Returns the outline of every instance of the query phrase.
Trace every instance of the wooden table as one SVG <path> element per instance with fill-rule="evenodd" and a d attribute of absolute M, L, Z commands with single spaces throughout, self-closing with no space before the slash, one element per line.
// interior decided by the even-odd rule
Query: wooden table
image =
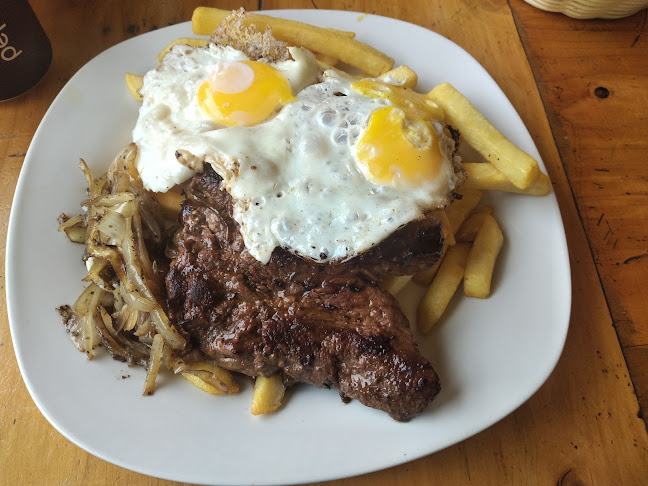
<path fill-rule="evenodd" d="M 563 355 L 551 377 L 526 404 L 497 424 L 474 437 L 438 453 L 395 468 L 329 484 L 361 485 L 482 484 L 635 485 L 648 484 L 648 436 L 641 406 L 648 407 L 648 180 L 648 37 L 645 11 L 618 21 L 580 21 L 534 9 L 520 0 L 422 0 L 379 2 L 356 0 L 267 0 L 263 2 L 223 1 L 216 4 L 223 8 L 325 8 L 354 10 L 394 17 L 416 23 L 443 34 L 466 49 L 489 71 L 516 107 L 532 135 L 550 174 L 566 227 L 573 277 L 573 305 L 570 329 Z M 198 1 L 142 3 L 120 1 L 30 0 L 54 47 L 54 61 L 44 80 L 28 94 L 0 105 L 0 177 L 4 190 L 0 192 L 0 244 L 4 244 L 13 191 L 28 145 L 47 107 L 72 74 L 99 52 L 134 35 L 189 19 Z M 36 408 L 21 379 L 13 353 L 3 293 L 0 312 L 0 484 L 171 484 L 162 480 L 145 477 L 99 460 L 73 445 L 51 427 Z"/>

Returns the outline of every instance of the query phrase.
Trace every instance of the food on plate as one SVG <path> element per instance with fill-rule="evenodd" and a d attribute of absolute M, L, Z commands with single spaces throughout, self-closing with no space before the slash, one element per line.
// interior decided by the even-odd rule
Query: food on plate
<path fill-rule="evenodd" d="M 469 215 L 478 205 L 483 195 L 481 191 L 462 188 L 457 192 L 460 196 L 447 208 L 445 212 L 449 222 L 450 230 L 454 236 L 460 227 Z"/>
<path fill-rule="evenodd" d="M 487 215 L 492 215 L 494 209 L 490 206 L 482 206 L 471 214 L 463 223 L 459 228 L 455 237 L 457 242 L 473 242 L 482 225 L 484 220 Z"/>
<path fill-rule="evenodd" d="M 276 247 L 288 248 L 302 256 L 321 263 L 343 261 L 367 250 L 403 225 L 421 217 L 428 211 L 445 206 L 464 177 L 453 158 L 454 143 L 438 119 L 441 111 L 422 94 L 368 79 L 356 80 L 329 70 L 322 72 L 311 53 L 301 48 L 273 49 L 268 63 L 250 59 L 248 55 L 231 47 L 231 40 L 227 46 L 211 44 L 204 49 L 174 46 L 156 69 L 146 74 L 141 92 L 144 99 L 132 136 L 139 149 L 137 167 L 147 190 L 164 191 L 191 178 L 207 161 L 224 177 L 224 188 L 233 198 L 233 217 L 239 224 L 248 252 L 265 264 Z M 319 163 L 304 163 L 308 158 Z"/>
<path fill-rule="evenodd" d="M 255 378 L 251 409 L 252 415 L 260 415 L 274 412 L 280 407 L 286 390 L 284 383 L 280 374 L 276 374 L 268 377 L 261 375 Z"/>
<path fill-rule="evenodd" d="M 343 395 L 387 412 L 394 418 L 404 420 L 422 411 L 439 390 L 438 378 L 431 365 L 418 351 L 407 321 L 394 297 L 380 287 L 378 280 L 382 275 L 411 273 L 434 262 L 439 254 L 429 248 L 441 247 L 442 235 L 438 220 L 424 219 L 408 225 L 369 251 L 342 264 L 316 264 L 283 248 L 276 248 L 267 264 L 250 255 L 232 213 L 233 199 L 222 187 L 224 180 L 207 164 L 203 172 L 193 177 L 185 189 L 187 199 L 181 212 L 182 229 L 177 238 L 177 255 L 167 276 L 168 309 L 170 318 L 182 334 L 191 336 L 191 342 L 222 367 L 251 376 L 268 376 L 280 372 L 287 383 L 298 381 L 339 390 Z M 403 241 L 415 242 L 404 249 Z"/>
<path fill-rule="evenodd" d="M 131 73 L 126 73 L 125 78 L 127 86 L 131 94 L 135 99 L 139 101 L 143 101 L 141 94 L 139 92 L 143 84 L 143 80 L 142 76 Z"/>
<path fill-rule="evenodd" d="M 464 243 L 458 243 L 449 247 L 437 271 L 435 276 L 420 303 L 418 309 L 418 326 L 420 331 L 424 333 L 429 332 L 433 325 L 437 323 L 456 291 L 464 276 L 465 265 L 470 246 Z"/>
<path fill-rule="evenodd" d="M 185 198 L 183 194 L 174 190 L 170 190 L 163 193 L 152 193 L 153 196 L 159 204 L 160 208 L 166 215 L 166 216 L 176 218 L 181 208 L 181 204 Z"/>
<path fill-rule="evenodd" d="M 454 232 L 451 225 L 445 210 L 437 210 L 432 214 L 441 222 L 444 238 L 443 245 L 441 249 L 441 257 L 434 265 L 412 276 L 412 280 L 418 284 L 427 287 L 431 282 L 438 269 L 440 263 L 448 247 L 454 245 L 456 241 L 455 240 Z"/>
<path fill-rule="evenodd" d="M 412 278 L 412 275 L 401 275 L 399 276 L 391 276 L 386 278 L 381 281 L 382 288 L 386 290 L 391 294 L 395 296 L 403 289 Z"/>
<path fill-rule="evenodd" d="M 193 15 L 194 32 L 211 34 L 210 39 L 178 39 L 160 52 L 159 66 L 142 76 L 126 74 L 127 89 L 142 103 L 129 148 L 114 161 L 106 175 L 96 178 L 82 162 L 89 189 L 85 215 L 61 218 L 59 227 L 72 241 L 85 243 L 88 286 L 73 306 L 60 309 L 73 341 L 90 357 L 101 342 L 115 358 L 147 366 L 144 394 L 152 394 L 159 369 L 169 369 L 209 394 L 235 394 L 239 388 L 231 370 L 255 378 L 251 413 L 262 414 L 278 410 L 287 387 L 298 381 L 338 390 L 343 399 L 352 398 L 404 421 L 422 412 L 440 391 L 440 381 L 430 362 L 419 352 L 408 321 L 394 296 L 412 281 L 430 286 L 418 310 L 419 329 L 427 332 L 440 317 L 464 276 L 467 256 L 474 253 L 470 276 L 480 297 L 490 280 L 497 255 L 490 222 L 478 207 L 482 192 L 462 185 L 467 177 L 456 150 L 460 134 L 484 131 L 483 124 L 464 123 L 466 107 L 453 89 L 434 90 L 427 95 L 414 92 L 418 75 L 405 65 L 392 69 L 393 61 L 386 55 L 354 40 L 351 34 L 258 15 L 199 8 Z M 365 71 L 360 77 L 330 67 L 339 60 Z M 512 151 L 503 137 L 495 135 L 494 150 Z M 523 191 L 544 185 L 537 173 Z M 518 190 L 514 182 L 496 182 L 494 188 Z"/>
<path fill-rule="evenodd" d="M 441 255 L 440 259 L 432 266 L 412 276 L 412 280 L 416 283 L 421 286 L 428 287 L 434 278 L 437 272 L 441 262 L 446 253 L 447 250 L 450 245 L 446 239 L 442 248 Z"/>
<path fill-rule="evenodd" d="M 501 172 L 518 188 L 525 189 L 533 183 L 541 174 L 537 162 L 532 157 L 521 150 L 507 139 L 472 105 L 468 99 L 448 83 L 443 83 L 432 90 L 429 94 L 443 109 L 447 120 L 454 128 L 460 131 L 465 141 Z"/>
<path fill-rule="evenodd" d="M 403 65 L 401 65 L 385 73 L 380 75 L 377 79 L 385 83 L 399 86 L 405 88 L 415 88 L 418 82 L 418 75 L 410 67 Z"/>
<path fill-rule="evenodd" d="M 551 183 L 548 177 L 544 173 L 540 172 L 536 178 L 525 189 L 521 189 L 516 186 L 501 172 L 492 163 L 465 162 L 461 165 L 467 175 L 467 179 L 464 185 L 466 189 L 472 189 L 511 192 L 540 196 L 543 196 L 549 193 L 551 189 Z"/>
<path fill-rule="evenodd" d="M 378 76 L 391 69 L 393 65 L 393 59 L 378 50 L 357 41 L 352 37 L 334 30 L 322 28 L 299 22 L 256 14 L 253 14 L 243 20 L 246 25 L 254 25 L 259 31 L 265 31 L 268 27 L 272 30 L 272 34 L 276 39 L 286 42 L 290 45 L 303 47 L 315 53 L 320 53 L 339 60 L 344 63 L 357 68 L 371 76 Z M 192 18 L 192 27 L 195 34 L 202 35 L 211 35 L 229 15 L 229 11 L 205 7 L 195 9 Z"/>
<path fill-rule="evenodd" d="M 210 361 L 195 361 L 181 373 L 184 378 L 196 386 L 211 394 L 219 395 L 234 394 L 239 391 L 239 385 L 233 377 L 231 373 Z"/>
<path fill-rule="evenodd" d="M 208 39 L 200 38 L 192 38 L 183 37 L 174 40 L 168 44 L 165 48 L 161 50 L 157 57 L 158 62 L 161 62 L 166 54 L 176 45 L 179 45 L 195 47 L 204 47 L 209 43 Z"/>
<path fill-rule="evenodd" d="M 440 319 L 463 278 L 464 284 L 464 294 L 469 297 L 486 298 L 490 296 L 493 271 L 504 240 L 503 235 L 493 215 L 493 208 L 489 206 L 476 207 L 482 195 L 480 191 L 462 188 L 458 199 L 445 211 L 446 221 L 444 225 L 446 232 L 441 258 L 433 267 L 413 276 L 415 282 L 429 287 L 418 308 L 418 321 L 421 332 L 426 333 Z M 447 255 L 449 248 L 453 248 L 451 255 Z"/>
<path fill-rule="evenodd" d="M 152 339 L 151 346 L 151 350 L 148 361 L 144 390 L 144 395 L 150 395 L 154 392 L 155 386 L 155 381 L 160 368 L 164 343 L 164 339 L 162 334 L 155 334 Z M 105 308 L 101 315 L 107 315 L 109 319 L 109 315 Z"/>
<path fill-rule="evenodd" d="M 169 321 L 165 309 L 164 276 L 168 268 L 168 259 L 164 256 L 169 237 L 177 228 L 176 213 L 170 217 L 149 191 L 144 190 L 135 167 L 136 145 L 130 144 L 114 161 L 105 175 L 95 178 L 83 160 L 80 164 L 88 186 L 88 199 L 82 202 L 86 214 L 70 218 L 61 214 L 59 230 L 65 232 L 71 241 L 85 244 L 84 259 L 89 273 L 83 280 L 89 284 L 72 306 L 62 306 L 58 309 L 68 332 L 76 347 L 90 358 L 94 358 L 94 349 L 101 344 L 114 358 L 128 363 L 147 366 L 144 394 L 151 395 L 161 363 L 178 373 L 198 371 L 218 374 L 219 382 L 226 382 L 226 390 L 234 394 L 239 388 L 226 370 L 215 371 L 215 366 L 205 369 L 204 358 L 196 353 L 179 356 L 176 351 L 186 348 L 186 340 Z"/>
<path fill-rule="evenodd" d="M 481 298 L 486 298 L 490 295 L 491 281 L 496 259 L 503 245 L 503 235 L 496 221 L 491 215 L 487 214 L 484 219 L 480 228 L 471 247 L 466 261 L 464 281 L 464 292 L 466 296 Z"/>

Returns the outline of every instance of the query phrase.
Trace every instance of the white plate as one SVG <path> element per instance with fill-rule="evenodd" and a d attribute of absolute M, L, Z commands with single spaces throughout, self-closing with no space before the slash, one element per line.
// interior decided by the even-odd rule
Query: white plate
<path fill-rule="evenodd" d="M 162 378 L 154 397 L 142 397 L 143 370 L 130 368 L 105 356 L 90 362 L 72 346 L 54 308 L 74 301 L 83 286 L 82 248 L 55 231 L 59 212 L 76 213 L 84 194 L 84 181 L 76 163 L 82 156 L 94 170 L 101 170 L 128 142 L 139 108 L 124 84 L 124 72 L 142 73 L 155 66 L 156 53 L 170 40 L 192 34 L 189 22 L 144 34 L 113 47 L 89 62 L 68 82 L 49 109 L 35 135 L 23 165 L 11 214 L 7 247 L 7 300 L 14 346 L 24 381 L 41 412 L 63 435 L 92 454 L 123 467 L 154 476 L 193 483 L 226 484 L 280 484 L 326 480 L 360 474 L 406 462 L 450 446 L 490 426 L 521 405 L 541 386 L 556 364 L 564 344 L 570 312 L 570 270 L 563 226 L 555 196 L 535 197 L 505 194 L 490 195 L 507 240 L 496 274 L 494 295 L 486 301 L 456 297 L 445 320 L 419 342 L 441 377 L 444 389 L 425 413 L 406 424 L 354 402 L 344 406 L 335 392 L 300 385 L 279 413 L 258 418 L 250 415 L 251 386 L 246 385 L 237 397 L 213 397 L 174 377 Z M 450 41 L 424 28 L 389 18 L 339 11 L 297 10 L 266 13 L 357 32 L 358 37 L 418 71 L 422 91 L 447 80 L 455 85 L 517 145 L 539 159 L 539 154 L 517 113 L 493 80 L 471 56 Z"/>

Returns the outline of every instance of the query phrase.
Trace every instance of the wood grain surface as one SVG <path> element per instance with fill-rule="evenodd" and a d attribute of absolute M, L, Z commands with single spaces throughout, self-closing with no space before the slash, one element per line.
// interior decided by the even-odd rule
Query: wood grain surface
<path fill-rule="evenodd" d="M 647 197 L 648 172 L 646 168 L 648 43 L 645 30 L 646 11 L 618 21 L 575 21 L 534 9 L 519 0 L 412 0 L 408 2 L 375 2 L 356 0 L 287 0 L 203 2 L 191 1 L 136 2 L 123 1 L 31 0 L 32 5 L 52 42 L 55 57 L 46 78 L 28 94 L 0 105 L 0 227 L 3 265 L 6 230 L 15 184 L 34 131 L 55 95 L 83 64 L 108 47 L 140 33 L 189 19 L 195 5 L 209 4 L 223 8 L 329 8 L 373 13 L 401 19 L 435 30 L 463 47 L 488 70 L 515 106 L 532 135 L 550 174 L 565 224 L 572 268 L 573 303 L 569 334 L 563 355 L 549 379 L 527 403 L 491 428 L 448 449 L 407 464 L 358 477 L 327 483 L 333 485 L 488 485 L 648 485 L 648 435 L 635 392 L 635 385 L 644 404 L 648 396 L 648 315 L 644 296 L 648 278 Z M 174 483 L 141 475 L 104 462 L 67 441 L 40 414 L 22 382 L 13 352 L 3 291 L 0 306 L 0 484 L 71 485 L 169 485 Z M 3 269 L 0 284 L 4 288 Z"/>
<path fill-rule="evenodd" d="M 601 20 L 582 21 L 555 14 L 547 14 L 522 3 L 514 3 L 514 15 L 547 111 L 556 143 L 568 177 L 604 290 L 607 301 L 643 410 L 648 406 L 648 301 L 645 296 L 648 285 L 648 135 L 648 42 L 647 11 L 613 22 Z"/>

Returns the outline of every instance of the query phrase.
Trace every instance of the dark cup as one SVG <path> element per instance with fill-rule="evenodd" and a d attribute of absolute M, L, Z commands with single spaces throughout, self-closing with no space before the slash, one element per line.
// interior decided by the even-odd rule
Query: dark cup
<path fill-rule="evenodd" d="M 0 0 L 0 102 L 21 95 L 36 85 L 46 73 L 51 63 L 52 57 L 52 51 L 50 42 L 42 27 L 27 0 Z"/>

